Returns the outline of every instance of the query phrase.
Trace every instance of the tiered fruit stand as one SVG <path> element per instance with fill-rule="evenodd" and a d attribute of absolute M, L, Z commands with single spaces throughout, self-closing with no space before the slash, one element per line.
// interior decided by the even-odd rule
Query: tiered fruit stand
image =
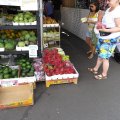
<path fill-rule="evenodd" d="M 0 62 L 0 97 L 1 95 L 0 102 L 0 109 L 7 108 L 22 106 L 24 106 L 33 105 L 34 99 L 33 94 L 33 89 L 36 81 L 36 77 L 34 75 L 34 69 L 30 58 L 32 55 L 32 58 L 41 56 L 41 29 L 40 25 L 41 23 L 41 19 L 39 7 L 41 3 L 43 2 L 39 3 L 39 0 L 38 1 L 38 5 L 37 7 L 36 5 L 36 10 L 30 11 L 32 10 L 27 10 L 27 12 L 25 12 L 19 9 L 18 11 L 17 7 L 15 12 L 17 13 L 10 17 L 11 19 L 12 17 L 11 21 L 7 21 L 9 15 L 8 13 L 2 14 L 5 16 L 0 16 L 2 20 L 0 28 L 1 33 L 0 48 L 0 57 L 1 55 Z M 12 7 L 12 1 L 10 2 L 9 0 L 9 2 L 5 4 L 1 4 L 4 9 L 4 11 L 8 5 L 11 9 Z M 34 13 L 33 16 L 34 16 L 34 20 L 29 17 L 33 15 L 31 14 Z M 22 56 L 26 56 L 23 58 L 19 58 Z M 21 59 L 19 61 L 19 62 L 15 59 Z M 6 1 L 2 1 L 0 2 L 4 3 Z M 19 16 L 15 15 L 17 14 L 21 15 Z M 36 47 L 38 49 L 33 49 Z M 29 53 L 29 57 L 28 58 L 28 53 Z M 26 15 L 26 19 L 24 18 Z M 39 9 L 37 9 L 38 6 Z M 31 56 L 30 54 L 31 51 Z M 3 18 L 4 17 L 4 21 Z"/>
<path fill-rule="evenodd" d="M 45 17 L 43 20 L 43 47 L 45 48 L 56 47 L 60 47 L 60 26 L 56 21 L 56 20 L 49 17 Z"/>
<path fill-rule="evenodd" d="M 22 106 L 33 105 L 34 97 L 33 98 L 34 93 L 33 90 L 36 82 L 43 81 L 45 81 L 46 87 L 48 87 L 51 85 L 67 83 L 72 83 L 77 84 L 78 79 L 79 75 L 73 64 L 71 63 L 68 55 L 65 55 L 65 53 L 61 47 L 60 49 L 60 26 L 55 20 L 50 18 L 45 18 L 48 20 L 43 22 L 45 24 L 42 24 L 41 12 L 41 8 L 37 7 L 40 8 L 33 13 L 35 13 L 36 21 L 34 21 L 29 23 L 23 22 L 20 21 L 24 19 L 22 18 L 18 19 L 19 15 L 25 16 L 23 15 L 27 13 L 21 13 L 16 17 L 14 15 L 15 21 L 11 24 L 0 25 L 0 30 L 2 30 L 2 35 L 4 32 L 4 30 L 7 30 L 6 34 L 8 35 L 3 36 L 2 44 L 0 46 L 0 55 L 2 55 L 0 59 L 3 57 L 5 60 L 1 61 L 0 62 L 0 96 L 3 96 L 3 98 L 0 98 L 0 109 L 7 108 Z M 6 50 L 5 44 L 10 42 L 8 41 L 13 41 L 14 38 L 15 45 L 16 46 L 12 47 L 8 44 Z M 7 61 L 7 65 L 2 63 L 6 61 L 6 56 L 9 61 Z M 13 39 L 8 39 L 6 43 L 6 36 L 8 36 Z M 23 99 L 20 99 L 18 95 L 20 93 Z M 8 94 L 9 94 L 8 98 L 10 98 L 10 101 L 4 99 L 6 99 Z M 29 93 L 27 97 L 24 93 L 26 93 L 26 89 L 28 93 Z M 16 96 L 10 97 L 14 92 Z M 42 3 L 41 1 L 40 4 L 37 6 L 41 6 Z M 17 36 L 17 38 L 13 37 L 11 36 Z M 28 14 L 32 14 L 30 13 L 28 12 Z M 15 33 L 12 32 L 15 31 Z M 40 27 L 42 26 L 43 28 Z M 29 52 L 29 57 L 28 55 Z"/>

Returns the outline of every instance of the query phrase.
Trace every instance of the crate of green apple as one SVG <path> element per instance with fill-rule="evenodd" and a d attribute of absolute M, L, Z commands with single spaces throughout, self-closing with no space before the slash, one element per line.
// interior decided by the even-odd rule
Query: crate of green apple
<path fill-rule="evenodd" d="M 43 58 L 44 66 L 44 70 L 46 74 L 46 80 L 61 79 L 74 78 L 78 78 L 79 75 L 77 71 L 74 67 L 74 65 L 70 62 L 69 57 L 68 55 L 62 54 L 61 55 L 61 51 L 59 54 L 59 50 L 57 48 L 54 48 L 50 49 L 45 49 L 43 52 Z"/>
<path fill-rule="evenodd" d="M 22 12 L 15 15 L 13 19 L 13 25 L 36 25 L 36 18 L 34 14 L 34 13 L 28 11 L 26 12 Z"/>

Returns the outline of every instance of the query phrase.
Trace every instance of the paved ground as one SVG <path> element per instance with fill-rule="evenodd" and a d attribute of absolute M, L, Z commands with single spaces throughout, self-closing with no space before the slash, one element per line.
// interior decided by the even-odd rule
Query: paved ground
<path fill-rule="evenodd" d="M 0 120 L 120 120 L 120 80 L 119 76 L 120 64 L 116 63 L 112 58 L 110 64 L 109 76 L 107 80 L 99 81 L 94 80 L 93 75 L 87 71 L 87 68 L 94 65 L 96 60 L 96 56 L 93 60 L 88 60 L 86 55 L 87 47 L 84 41 L 81 40 L 77 37 L 71 34 L 68 34 L 71 36 L 63 35 L 62 36 L 61 45 L 65 52 L 69 55 L 71 60 L 74 64 L 80 75 L 79 80 L 77 85 L 71 84 L 67 84 L 50 86 L 49 88 L 45 88 L 44 82 L 42 83 L 37 84 L 37 88 L 35 91 L 35 102 L 34 106 L 15 108 L 16 109 L 11 109 L 1 110 L 0 113 Z"/>

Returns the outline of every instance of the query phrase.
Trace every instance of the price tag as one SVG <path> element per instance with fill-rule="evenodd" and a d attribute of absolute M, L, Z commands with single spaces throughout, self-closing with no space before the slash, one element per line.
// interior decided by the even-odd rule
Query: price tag
<path fill-rule="evenodd" d="M 49 44 L 52 45 L 55 43 L 54 41 L 50 41 Z"/>
<path fill-rule="evenodd" d="M 38 5 L 37 0 L 20 0 L 22 1 L 21 10 L 38 10 Z M 32 6 L 32 7 L 31 8 L 31 6 Z"/>
<path fill-rule="evenodd" d="M 37 53 L 38 47 L 37 45 L 29 45 L 29 57 L 32 58 L 36 58 L 37 57 Z"/>
<path fill-rule="evenodd" d="M 44 46 L 44 48 L 47 48 L 48 47 L 48 43 L 45 43 Z"/>
<path fill-rule="evenodd" d="M 6 87 L 8 87 L 18 85 L 18 81 L 16 80 L 12 80 L 14 81 L 1 81 L 1 86 Z"/>

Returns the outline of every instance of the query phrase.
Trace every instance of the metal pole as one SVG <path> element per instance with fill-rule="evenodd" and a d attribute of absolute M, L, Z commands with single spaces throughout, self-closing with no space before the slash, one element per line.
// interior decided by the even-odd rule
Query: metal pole
<path fill-rule="evenodd" d="M 42 41 L 42 37 L 43 25 L 43 15 L 42 4 L 42 0 L 38 0 L 38 6 L 37 19 L 37 28 L 38 42 L 38 56 L 40 57 L 43 55 L 41 53 L 43 49 Z"/>

